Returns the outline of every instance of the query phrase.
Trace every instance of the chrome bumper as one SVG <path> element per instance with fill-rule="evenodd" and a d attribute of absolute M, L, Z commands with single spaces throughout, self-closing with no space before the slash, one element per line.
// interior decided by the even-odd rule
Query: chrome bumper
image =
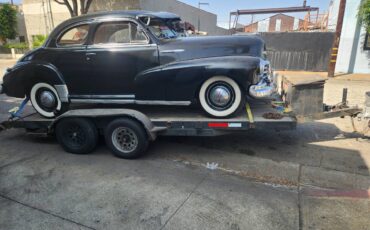
<path fill-rule="evenodd" d="M 268 99 L 277 92 L 276 81 L 276 76 L 273 74 L 269 75 L 262 76 L 260 80 L 257 84 L 250 86 L 249 91 L 249 95 L 257 99 Z"/>
<path fill-rule="evenodd" d="M 274 86 L 269 85 L 265 83 L 261 83 L 263 84 L 252 85 L 249 90 L 249 94 L 254 98 L 259 99 L 269 99 L 276 91 Z"/>

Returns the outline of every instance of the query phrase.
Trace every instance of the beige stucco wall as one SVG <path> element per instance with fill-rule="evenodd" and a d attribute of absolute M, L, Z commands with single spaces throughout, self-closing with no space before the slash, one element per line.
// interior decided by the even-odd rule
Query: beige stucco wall
<path fill-rule="evenodd" d="M 200 16 L 201 24 L 201 31 L 207 31 L 209 35 L 222 34 L 226 34 L 226 30 L 217 27 L 217 15 L 198 9 L 197 8 L 175 0 L 94 0 L 92 4 L 89 12 L 119 10 L 135 10 L 166 11 L 178 14 L 183 20 L 192 23 L 197 29 L 198 21 L 198 15 Z M 22 6 L 26 30 L 29 43 L 32 43 L 32 36 L 40 34 L 46 35 L 50 33 L 54 27 L 71 17 L 66 7 L 57 3 L 52 0 L 23 0 Z M 48 6 L 50 1 L 51 8 Z"/>
<path fill-rule="evenodd" d="M 27 34 L 25 22 L 23 11 L 21 6 L 18 7 L 17 18 L 17 32 L 18 36 L 24 36 L 26 39 L 27 35 Z"/>
<path fill-rule="evenodd" d="M 56 26 L 71 17 L 66 7 L 56 3 L 52 0 L 50 2 L 51 8 L 49 8 L 49 0 L 23 0 L 22 8 L 25 21 L 26 30 L 29 43 L 32 43 L 32 36 L 41 34 L 44 35 L 48 35 L 52 30 Z M 52 11 L 52 16 L 50 15 Z"/>
<path fill-rule="evenodd" d="M 94 0 L 90 8 L 90 12 L 103 11 L 122 10 L 139 10 L 140 8 L 140 4 L 139 0 Z"/>

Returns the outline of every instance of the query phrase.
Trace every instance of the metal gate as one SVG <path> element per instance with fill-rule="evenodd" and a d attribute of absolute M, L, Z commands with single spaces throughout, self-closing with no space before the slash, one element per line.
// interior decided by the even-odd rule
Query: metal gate
<path fill-rule="evenodd" d="M 290 70 L 303 71 L 326 72 L 328 71 L 328 65 L 335 34 L 331 32 L 288 32 L 278 33 L 275 32 L 271 33 L 260 33 L 261 37 L 265 40 L 266 44 L 268 59 L 272 62 L 272 67 L 276 70 Z"/>

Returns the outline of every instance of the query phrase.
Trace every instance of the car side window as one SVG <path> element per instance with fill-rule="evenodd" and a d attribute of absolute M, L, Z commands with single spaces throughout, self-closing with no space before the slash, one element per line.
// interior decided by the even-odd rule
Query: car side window
<path fill-rule="evenodd" d="M 66 46 L 83 45 L 85 42 L 87 38 L 89 29 L 89 25 L 83 24 L 85 25 L 79 25 L 75 27 L 73 27 L 66 31 L 62 34 L 57 42 L 58 46 Z"/>
<path fill-rule="evenodd" d="M 132 22 L 111 22 L 107 23 L 103 23 L 99 25 L 95 33 L 94 37 L 93 44 L 147 44 L 148 40 L 143 31 L 139 30 L 137 25 Z"/>

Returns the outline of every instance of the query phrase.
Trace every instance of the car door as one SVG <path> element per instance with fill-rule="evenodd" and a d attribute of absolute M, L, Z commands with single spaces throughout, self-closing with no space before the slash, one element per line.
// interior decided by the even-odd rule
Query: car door
<path fill-rule="evenodd" d="M 56 47 L 52 49 L 53 57 L 53 63 L 61 73 L 63 77 L 66 82 L 69 92 L 71 96 L 89 93 L 90 87 L 87 80 L 90 73 L 89 64 L 86 59 L 86 54 L 87 40 L 89 35 L 90 27 L 89 23 L 81 23 L 70 26 L 60 33 L 56 41 Z"/>
<path fill-rule="evenodd" d="M 88 45 L 86 55 L 91 68 L 90 82 L 94 82 L 90 89 L 91 98 L 116 99 L 135 99 L 135 76 L 141 72 L 159 65 L 158 49 L 156 44 L 151 44 L 149 39 L 137 23 L 132 20 L 116 20 L 118 21 L 101 22 L 96 27 L 94 35 L 90 45 Z"/>

